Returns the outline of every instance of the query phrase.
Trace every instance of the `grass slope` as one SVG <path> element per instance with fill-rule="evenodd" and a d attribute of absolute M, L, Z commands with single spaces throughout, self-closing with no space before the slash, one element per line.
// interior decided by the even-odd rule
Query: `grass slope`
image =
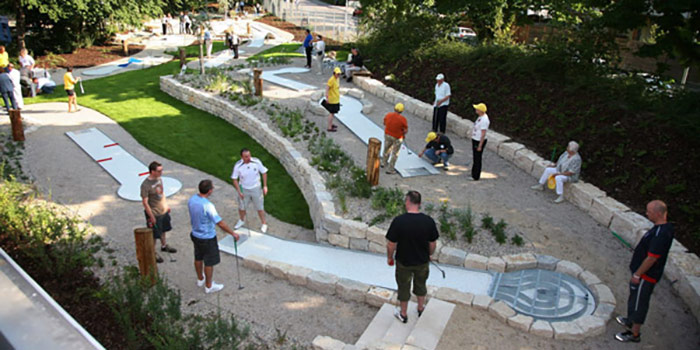
<path fill-rule="evenodd" d="M 248 58 L 247 57 L 247 61 L 255 60 L 266 59 L 274 57 L 287 57 L 291 58 L 298 57 L 306 57 L 303 53 L 297 52 L 302 45 L 298 43 L 288 43 L 275 46 L 260 52 Z"/>
<path fill-rule="evenodd" d="M 164 157 L 195 168 L 229 182 L 233 165 L 239 158 L 240 149 L 246 147 L 269 168 L 269 194 L 266 198 L 266 210 L 280 220 L 307 228 L 313 228 L 308 206 L 301 192 L 279 161 L 248 135 L 222 119 L 188 105 L 162 92 L 159 86 L 159 77 L 177 72 L 177 61 L 143 70 L 133 71 L 83 82 L 87 94 L 78 96 L 79 104 L 96 110 L 108 116 L 129 132 L 143 146 Z M 25 99 L 28 104 L 48 102 L 67 102 L 67 98 L 60 85 L 53 94 Z"/>
<path fill-rule="evenodd" d="M 199 44 L 193 44 L 186 46 L 180 46 L 185 48 L 186 57 L 199 57 Z M 214 41 L 212 45 L 212 54 L 221 51 L 228 49 L 223 41 Z M 172 55 L 175 57 L 179 57 L 179 46 L 177 50 L 169 50 L 164 53 Z M 203 48 L 203 54 L 206 55 L 206 45 Z"/>

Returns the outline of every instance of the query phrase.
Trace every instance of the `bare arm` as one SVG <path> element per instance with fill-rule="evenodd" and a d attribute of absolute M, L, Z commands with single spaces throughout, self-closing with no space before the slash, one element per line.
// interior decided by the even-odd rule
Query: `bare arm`
<path fill-rule="evenodd" d="M 267 195 L 268 191 L 267 186 L 267 173 L 263 173 L 262 175 L 263 183 L 263 191 L 264 195 Z"/>
<path fill-rule="evenodd" d="M 236 241 L 238 241 L 240 237 L 239 236 L 239 235 L 234 232 L 222 219 L 217 225 L 218 226 L 224 231 L 233 236 Z"/>
<path fill-rule="evenodd" d="M 243 195 L 240 189 L 239 184 L 237 179 L 232 179 L 232 182 L 238 194 L 242 199 L 243 197 Z"/>
<path fill-rule="evenodd" d="M 438 106 L 448 100 L 451 96 L 452 95 L 447 95 L 447 96 L 441 99 L 436 102 L 436 106 Z"/>
<path fill-rule="evenodd" d="M 640 276 L 644 274 L 656 263 L 657 259 L 656 257 L 649 256 L 648 255 L 637 270 L 633 275 L 631 282 L 636 283 L 634 284 L 639 283 Z"/>
<path fill-rule="evenodd" d="M 431 241 L 433 242 L 429 242 L 429 255 L 433 255 L 433 254 L 435 251 L 437 243 L 437 241 Z"/>
<path fill-rule="evenodd" d="M 326 99 L 328 102 L 329 98 L 330 88 L 331 88 L 328 84 L 326 87 Z"/>
<path fill-rule="evenodd" d="M 392 266 L 394 263 L 394 255 L 396 248 L 397 244 L 393 242 L 387 240 L 387 261 L 389 266 Z"/>
<path fill-rule="evenodd" d="M 148 203 L 148 198 L 146 197 L 142 197 L 142 203 L 144 207 L 144 209 L 149 218 L 150 224 L 151 225 L 153 225 L 155 222 L 155 218 L 153 214 L 149 204 Z"/>
<path fill-rule="evenodd" d="M 481 139 L 478 146 L 477 151 L 481 152 L 483 149 L 483 143 L 485 142 L 487 130 L 481 130 Z"/>

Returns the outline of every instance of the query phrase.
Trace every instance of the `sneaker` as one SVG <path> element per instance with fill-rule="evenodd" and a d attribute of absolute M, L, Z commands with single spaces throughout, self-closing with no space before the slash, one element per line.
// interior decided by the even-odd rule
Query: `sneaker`
<path fill-rule="evenodd" d="M 200 287 L 206 286 L 205 285 L 205 279 L 199 280 L 198 278 L 197 282 L 197 286 Z"/>
<path fill-rule="evenodd" d="M 535 190 L 543 191 L 544 189 L 544 185 L 540 184 L 538 184 L 531 186 L 530 189 Z"/>
<path fill-rule="evenodd" d="M 245 224 L 245 222 L 244 221 L 239 219 L 234 227 L 234 229 L 238 229 L 244 226 Z"/>
<path fill-rule="evenodd" d="M 385 173 L 389 175 L 397 174 L 397 171 L 395 170 L 387 170 Z"/>
<path fill-rule="evenodd" d="M 443 166 L 443 170 L 447 171 L 448 169 L 449 171 L 449 162 L 444 162 Z"/>
<path fill-rule="evenodd" d="M 263 224 L 260 229 L 262 233 L 266 233 L 268 229 L 268 225 L 267 224 Z"/>
<path fill-rule="evenodd" d="M 163 263 L 164 261 L 164 260 L 160 255 L 156 254 L 156 262 L 159 263 Z"/>
<path fill-rule="evenodd" d="M 223 289 L 224 287 L 224 285 L 223 284 L 219 284 L 213 281 L 212 282 L 212 286 L 210 287 L 205 287 L 205 293 L 209 294 L 217 292 Z"/>
<path fill-rule="evenodd" d="M 621 316 L 617 316 L 615 319 L 617 323 L 626 328 L 629 330 L 632 328 L 632 322 L 630 321 L 625 317 Z"/>
<path fill-rule="evenodd" d="M 417 308 L 418 316 L 419 317 L 421 317 L 423 312 L 425 311 L 425 306 L 423 310 Z"/>
<path fill-rule="evenodd" d="M 176 253 L 177 251 L 176 249 L 171 247 L 167 245 L 163 246 L 161 246 L 161 251 L 164 252 L 172 253 Z"/>
<path fill-rule="evenodd" d="M 565 200 L 563 195 L 559 195 L 553 202 L 558 204 L 564 202 L 564 200 Z"/>
<path fill-rule="evenodd" d="M 632 342 L 636 343 L 640 342 L 641 338 L 640 335 L 636 336 L 630 331 L 626 331 L 624 332 L 620 332 L 615 335 L 615 339 L 621 342 Z"/>
<path fill-rule="evenodd" d="M 394 316 L 400 321 L 403 323 L 407 323 L 409 317 L 401 315 L 401 313 L 400 308 L 396 308 L 394 312 Z"/>

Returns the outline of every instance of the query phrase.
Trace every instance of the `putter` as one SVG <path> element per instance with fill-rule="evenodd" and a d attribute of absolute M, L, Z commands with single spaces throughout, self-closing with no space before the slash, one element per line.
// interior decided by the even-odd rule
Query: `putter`
<path fill-rule="evenodd" d="M 240 275 L 239 261 L 239 257 L 237 249 L 237 242 L 234 238 L 234 247 L 236 258 L 235 256 L 236 262 L 237 273 L 238 285 L 238 290 L 242 290 L 244 288 L 241 284 Z"/>
<path fill-rule="evenodd" d="M 446 277 L 445 271 L 438 266 L 435 262 L 431 260 L 430 262 L 439 270 L 442 274 L 443 279 L 447 278 Z"/>

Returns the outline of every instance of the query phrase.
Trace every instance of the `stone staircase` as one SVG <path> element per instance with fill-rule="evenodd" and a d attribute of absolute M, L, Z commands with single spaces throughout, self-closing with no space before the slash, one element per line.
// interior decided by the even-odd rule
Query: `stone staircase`
<path fill-rule="evenodd" d="M 438 299 L 432 298 L 427 304 L 425 310 L 419 319 L 415 302 L 409 302 L 408 311 L 408 324 L 401 323 L 393 315 L 396 306 L 389 304 L 384 304 L 380 309 L 356 343 L 353 349 L 382 350 L 435 350 L 454 309 L 455 305 Z"/>

